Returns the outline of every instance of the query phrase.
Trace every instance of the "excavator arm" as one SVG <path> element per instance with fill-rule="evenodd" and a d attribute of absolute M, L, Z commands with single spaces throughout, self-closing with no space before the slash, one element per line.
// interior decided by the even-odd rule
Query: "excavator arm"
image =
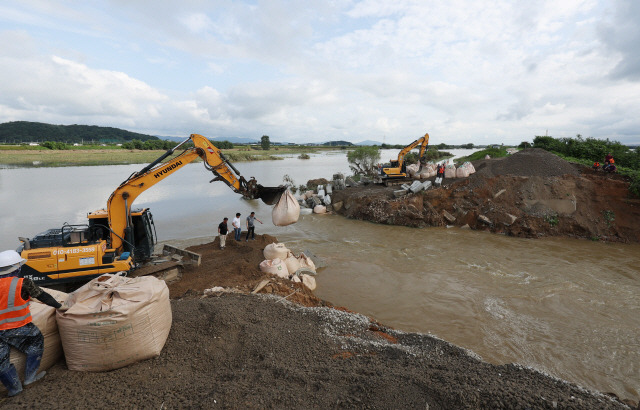
<path fill-rule="evenodd" d="M 262 199 L 265 203 L 270 205 L 278 201 L 285 187 L 264 187 L 258 184 L 253 177 L 248 182 L 228 160 L 219 149 L 203 136 L 193 133 L 189 138 L 179 144 L 139 171 L 134 173 L 117 188 L 112 193 L 107 203 L 107 211 L 109 226 L 111 233 L 111 248 L 121 250 L 123 246 L 123 241 L 131 236 L 132 223 L 131 218 L 131 207 L 136 198 L 143 192 L 198 158 L 202 159 L 206 169 L 214 174 L 214 178 L 209 182 L 224 181 L 233 191 L 242 195 L 248 199 Z M 166 162 L 161 162 L 173 154 L 177 149 L 189 141 L 193 142 L 193 147 L 185 149 L 181 154 Z"/>
<path fill-rule="evenodd" d="M 410 151 L 419 146 L 419 162 L 422 167 L 425 160 L 425 156 L 429 140 L 429 133 L 424 133 L 426 134 L 405 147 L 400 151 L 396 160 L 391 160 L 389 165 L 382 168 L 381 172 L 382 178 L 404 178 L 406 175 L 404 164 L 404 158 Z"/>

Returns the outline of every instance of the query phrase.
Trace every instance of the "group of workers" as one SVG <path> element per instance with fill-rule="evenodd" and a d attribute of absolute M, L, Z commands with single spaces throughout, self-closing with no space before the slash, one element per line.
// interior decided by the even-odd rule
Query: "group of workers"
<path fill-rule="evenodd" d="M 604 165 L 602 165 L 602 169 L 607 172 L 615 172 L 616 170 L 615 162 L 611 153 L 609 153 L 605 156 Z M 597 160 L 593 165 L 592 169 L 596 170 L 600 169 L 601 165 Z"/>
<path fill-rule="evenodd" d="M 29 303 L 31 298 L 35 298 L 41 302 L 57 309 L 61 308 L 61 304 L 35 284 L 31 279 L 19 277 L 22 266 L 26 261 L 16 251 L 8 250 L 0 253 L 0 380 L 8 392 L 8 396 L 14 396 L 21 392 L 23 387 L 42 379 L 46 372 L 38 372 L 44 349 L 44 338 L 38 327 L 33 324 Z M 16 368 L 10 361 L 10 350 L 11 346 L 26 355 L 26 361 L 24 383 L 20 381 Z"/>
<path fill-rule="evenodd" d="M 255 241 L 255 220 L 262 224 L 263 222 L 255 216 L 255 212 L 251 212 L 249 216 L 246 219 L 247 234 L 245 241 L 249 240 L 251 234 L 251 239 Z M 224 249 L 226 245 L 226 236 L 229 230 L 227 223 L 228 223 L 228 218 L 224 217 L 222 222 L 218 226 L 218 234 L 220 245 L 220 249 Z M 234 232 L 234 238 L 237 242 L 241 240 L 241 221 L 240 219 L 241 213 L 236 213 L 236 217 L 233 219 L 232 224 Z"/>

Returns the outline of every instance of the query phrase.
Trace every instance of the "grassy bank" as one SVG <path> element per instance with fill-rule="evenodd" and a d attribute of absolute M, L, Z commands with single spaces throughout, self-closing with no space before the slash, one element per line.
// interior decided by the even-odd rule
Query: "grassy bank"
<path fill-rule="evenodd" d="M 3 146 L 0 150 L 0 165 L 16 167 L 52 167 L 139 164 L 148 164 L 166 152 L 163 150 L 137 150 L 115 149 L 86 149 L 50 150 L 39 147 L 19 147 Z M 309 147 L 278 147 L 267 150 L 257 150 L 246 147 L 240 147 L 221 151 L 232 162 L 267 160 L 282 159 L 276 155 L 307 153 L 317 151 L 321 148 Z"/>

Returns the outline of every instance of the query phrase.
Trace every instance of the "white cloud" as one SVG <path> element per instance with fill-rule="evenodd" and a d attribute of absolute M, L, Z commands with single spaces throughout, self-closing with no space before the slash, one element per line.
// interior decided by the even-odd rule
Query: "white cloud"
<path fill-rule="evenodd" d="M 194 131 L 217 136 L 258 136 L 268 133 L 276 140 L 381 139 L 399 144 L 430 131 L 432 142 L 521 142 L 547 130 L 554 136 L 584 135 L 639 143 L 640 59 L 634 49 L 640 40 L 640 6 L 632 0 L 569 0 L 562 2 L 543 0 L 519 3 L 503 0 L 489 4 L 466 0 L 420 1 L 347 0 L 315 4 L 275 0 L 267 2 L 203 2 L 196 0 L 149 2 L 112 1 L 98 6 L 88 3 L 54 7 L 47 1 L 35 1 L 0 7 L 0 21 L 7 30 L 0 32 L 0 121 L 23 120 L 117 126 L 151 134 L 184 135 Z"/>

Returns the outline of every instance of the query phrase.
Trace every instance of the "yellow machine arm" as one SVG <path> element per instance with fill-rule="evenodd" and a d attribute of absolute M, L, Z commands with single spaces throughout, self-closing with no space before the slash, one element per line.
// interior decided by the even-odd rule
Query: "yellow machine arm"
<path fill-rule="evenodd" d="M 398 155 L 398 166 L 401 167 L 405 156 L 413 149 L 420 146 L 419 151 L 419 160 L 421 164 L 422 162 L 428 145 L 429 139 L 429 135 L 427 132 L 424 136 L 416 140 L 412 143 L 402 149 Z"/>
<path fill-rule="evenodd" d="M 421 168 L 424 162 L 424 158 L 429 140 L 429 135 L 427 132 L 424 136 L 416 140 L 402 149 L 398 155 L 397 160 L 391 160 L 390 163 L 384 166 L 381 171 L 381 175 L 383 179 L 388 178 L 405 178 L 406 174 L 404 164 L 404 158 L 411 150 L 419 146 L 419 161 Z"/>
<path fill-rule="evenodd" d="M 205 168 L 213 173 L 216 177 L 209 182 L 222 180 L 235 192 L 241 194 L 249 199 L 261 198 L 266 204 L 272 204 L 276 202 L 284 190 L 284 187 L 264 187 L 258 184 L 253 177 L 248 182 L 240 173 L 227 159 L 219 149 L 203 136 L 193 133 L 189 138 L 168 151 L 156 160 L 138 172 L 134 173 L 117 188 L 111 195 L 107 204 L 107 210 L 109 225 L 111 232 L 111 248 L 122 250 L 123 240 L 127 235 L 126 230 L 131 227 L 131 207 L 136 198 L 143 192 L 170 175 L 176 172 L 199 157 L 202 158 Z M 164 159 L 173 154 L 176 149 L 190 140 L 195 146 L 187 149 L 176 157 L 166 162 L 162 163 Z"/>

